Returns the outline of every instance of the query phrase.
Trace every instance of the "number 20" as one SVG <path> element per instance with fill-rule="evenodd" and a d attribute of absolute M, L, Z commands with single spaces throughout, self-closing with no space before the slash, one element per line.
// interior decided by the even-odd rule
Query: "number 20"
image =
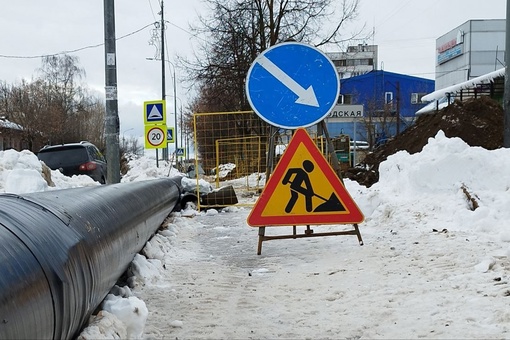
<path fill-rule="evenodd" d="M 161 132 L 152 132 L 151 135 L 151 140 L 154 141 L 160 140 L 162 139 L 162 135 Z"/>

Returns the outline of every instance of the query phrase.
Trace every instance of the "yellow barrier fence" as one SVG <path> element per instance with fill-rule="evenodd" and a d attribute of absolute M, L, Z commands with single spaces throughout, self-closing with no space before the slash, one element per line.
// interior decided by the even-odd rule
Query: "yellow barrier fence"
<path fill-rule="evenodd" d="M 208 193 L 203 191 L 200 184 L 201 180 L 207 181 L 216 191 L 229 186 L 234 190 L 227 190 L 221 193 L 218 201 L 231 202 L 240 198 L 249 198 L 261 192 L 265 184 L 267 167 L 268 141 L 270 130 L 269 125 L 263 121 L 252 111 L 239 111 L 235 112 L 194 113 L 193 117 L 195 166 L 192 175 L 197 181 L 197 194 L 199 198 Z M 292 130 L 279 129 L 274 137 L 275 156 L 272 161 L 273 169 L 292 136 Z M 317 133 L 313 130 L 310 134 L 323 154 L 330 160 L 324 137 L 317 138 Z M 221 206 L 217 201 L 203 202 L 199 202 L 198 209 Z M 254 201 L 249 199 L 240 199 L 236 205 L 243 206 L 253 206 Z M 231 198 L 223 195 L 238 195 Z"/>
<path fill-rule="evenodd" d="M 265 173 L 267 166 L 266 156 L 267 152 L 268 125 L 264 122 L 253 111 L 198 113 L 193 114 L 195 167 L 194 175 L 197 180 L 197 197 L 208 193 L 200 192 L 199 180 L 204 180 L 210 183 L 216 190 L 226 186 L 232 186 L 239 197 L 246 197 L 261 191 L 265 183 Z M 237 205 L 244 205 L 251 206 L 254 204 L 240 201 Z M 199 208 L 206 208 L 208 204 L 199 203 Z M 229 201 L 228 197 L 224 200 Z"/>

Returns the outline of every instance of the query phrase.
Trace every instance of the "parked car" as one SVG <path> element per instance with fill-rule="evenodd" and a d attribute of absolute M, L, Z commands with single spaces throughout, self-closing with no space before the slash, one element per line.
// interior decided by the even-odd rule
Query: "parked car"
<path fill-rule="evenodd" d="M 43 161 L 47 166 L 53 170 L 60 170 L 65 176 L 82 175 L 87 175 L 96 181 L 105 184 L 107 176 L 107 170 L 106 159 L 97 147 L 90 142 L 82 141 L 83 142 L 64 144 L 60 145 L 46 146 L 39 150 L 38 155 L 39 160 Z"/>
<path fill-rule="evenodd" d="M 350 158 L 351 166 L 355 166 L 364 160 L 369 151 L 369 143 L 366 141 L 360 141 L 356 140 L 355 143 L 352 139 L 350 142 Z"/>

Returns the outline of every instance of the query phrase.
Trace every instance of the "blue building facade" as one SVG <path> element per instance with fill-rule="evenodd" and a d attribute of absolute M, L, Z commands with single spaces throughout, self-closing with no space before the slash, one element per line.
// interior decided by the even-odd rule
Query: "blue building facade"
<path fill-rule="evenodd" d="M 351 139 L 368 141 L 371 146 L 376 145 L 385 139 L 393 137 L 414 123 L 415 113 L 427 104 L 421 102 L 421 97 L 434 91 L 435 87 L 434 80 L 399 74 L 382 70 L 375 70 L 368 73 L 353 77 L 341 79 L 339 102 L 326 119 L 329 134 L 333 138 L 342 134 L 348 134 Z"/>

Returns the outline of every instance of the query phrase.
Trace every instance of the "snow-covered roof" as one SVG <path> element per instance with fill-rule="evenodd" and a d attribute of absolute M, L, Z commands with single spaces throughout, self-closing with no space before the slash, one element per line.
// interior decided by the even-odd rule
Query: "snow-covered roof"
<path fill-rule="evenodd" d="M 23 127 L 20 125 L 12 122 L 4 118 L 0 118 L 0 127 L 16 130 L 23 130 Z"/>
<path fill-rule="evenodd" d="M 449 105 L 448 102 L 447 97 L 443 97 L 439 99 L 431 102 L 416 112 L 415 115 L 419 115 L 427 113 L 434 112 L 443 108 Z"/>
<path fill-rule="evenodd" d="M 474 87 L 477 85 L 490 82 L 494 80 L 494 78 L 500 77 L 505 75 L 505 69 L 504 67 L 497 70 L 481 76 L 472 79 L 464 82 L 441 89 L 433 92 L 422 97 L 422 101 L 431 101 L 440 99 L 444 97 L 449 93 L 453 93 L 458 92 L 464 89 Z"/>

